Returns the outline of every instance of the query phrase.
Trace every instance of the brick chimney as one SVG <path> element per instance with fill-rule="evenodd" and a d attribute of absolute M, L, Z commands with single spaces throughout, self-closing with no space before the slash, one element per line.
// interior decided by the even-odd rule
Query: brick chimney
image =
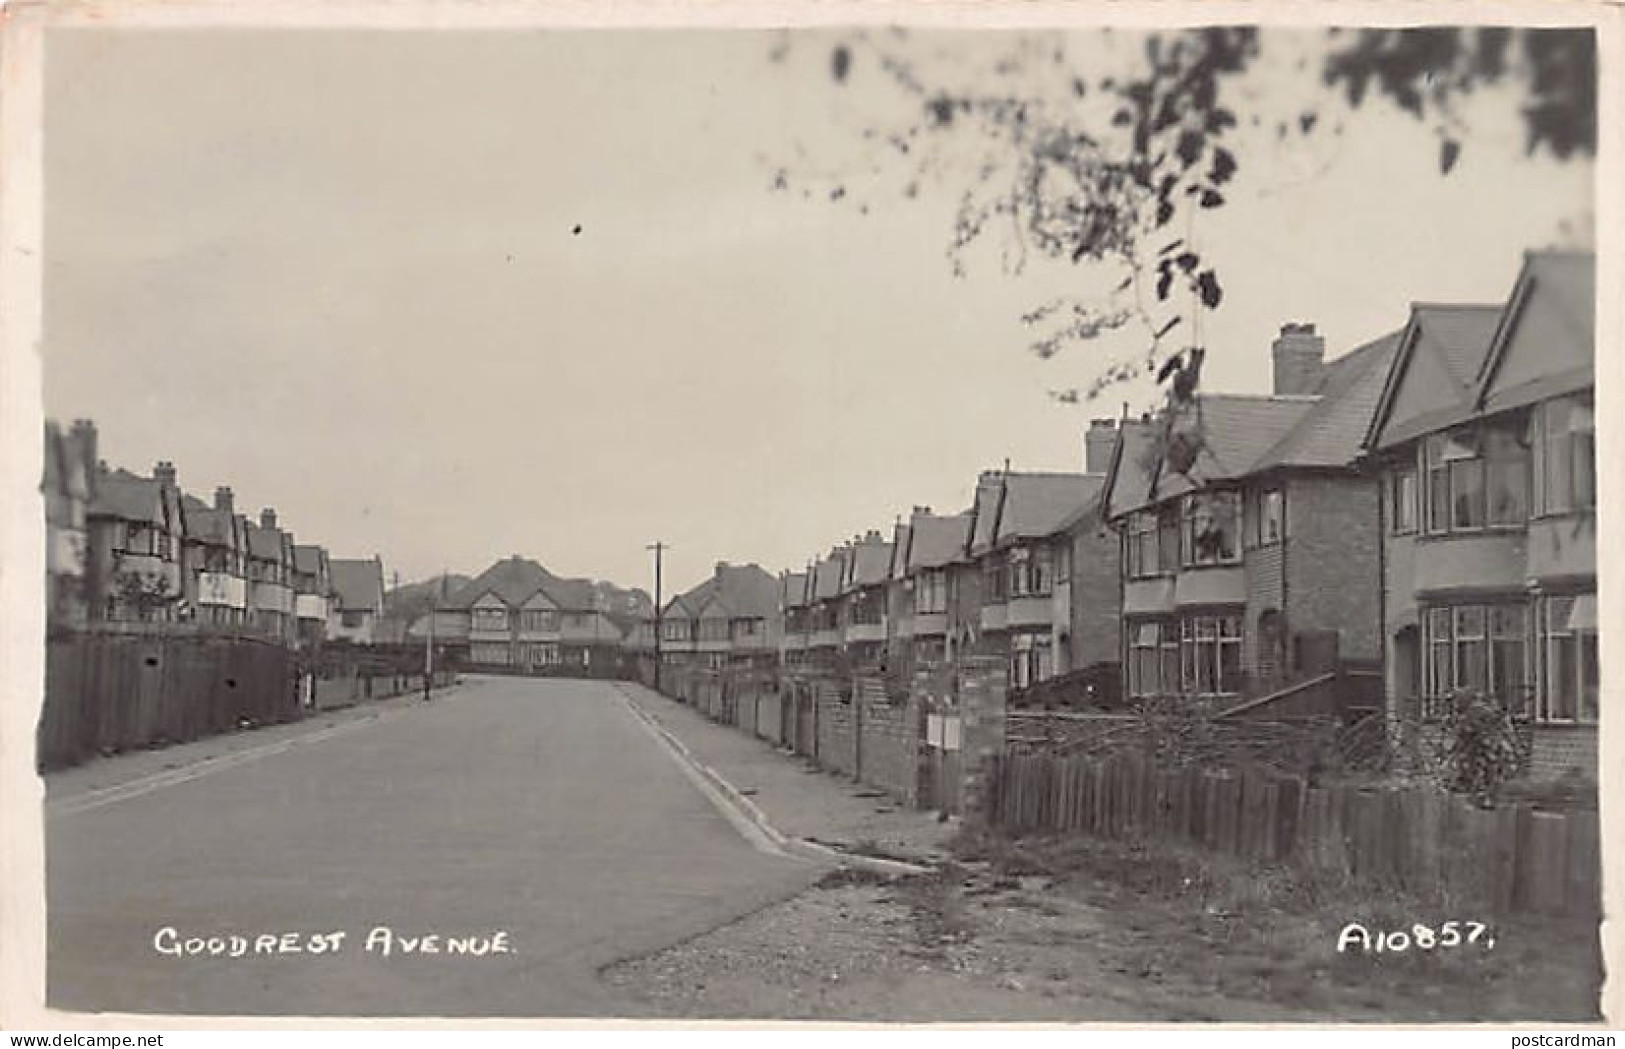
<path fill-rule="evenodd" d="M 152 477 L 167 489 L 176 486 L 177 476 L 177 471 L 172 461 L 160 460 L 153 466 Z"/>
<path fill-rule="evenodd" d="M 98 433 L 95 425 L 90 419 L 81 418 L 73 420 L 69 433 L 74 439 L 88 476 L 93 477 L 96 472 L 96 465 L 98 461 Z"/>
<path fill-rule="evenodd" d="M 1273 393 L 1277 395 L 1300 395 L 1312 393 L 1321 376 L 1324 361 L 1325 345 L 1324 337 L 1318 334 L 1313 323 L 1289 323 L 1281 327 L 1280 334 L 1272 345 L 1273 369 Z"/>
<path fill-rule="evenodd" d="M 1117 435 L 1116 420 L 1112 418 L 1097 418 L 1090 421 L 1090 427 L 1085 436 L 1085 473 L 1090 474 L 1105 474 L 1109 467 Z"/>
<path fill-rule="evenodd" d="M 730 567 L 728 562 L 724 560 L 720 560 L 714 563 L 714 577 L 720 580 L 726 570 Z"/>
<path fill-rule="evenodd" d="M 260 524 L 262 528 L 269 529 L 273 529 L 277 528 L 277 516 L 274 508 L 267 507 L 262 509 L 260 517 Z"/>
<path fill-rule="evenodd" d="M 214 505 L 216 510 L 230 514 L 234 513 L 234 495 L 231 487 L 222 485 L 217 487 L 214 494 Z"/>

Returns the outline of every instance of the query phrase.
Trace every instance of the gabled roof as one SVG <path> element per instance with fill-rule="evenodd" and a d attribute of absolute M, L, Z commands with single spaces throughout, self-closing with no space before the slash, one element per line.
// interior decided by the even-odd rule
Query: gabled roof
<path fill-rule="evenodd" d="M 309 545 L 301 544 L 294 547 L 294 566 L 297 572 L 312 574 L 320 574 L 322 562 L 326 559 L 326 551 L 318 545 Z"/>
<path fill-rule="evenodd" d="M 187 524 L 188 536 L 206 543 L 222 546 L 234 546 L 237 538 L 233 513 L 211 507 L 200 499 L 186 494 L 181 500 Z"/>
<path fill-rule="evenodd" d="M 1095 506 L 1103 488 L 1104 475 L 1060 473 L 1011 473 L 1005 477 L 1005 494 L 1001 504 L 996 536 L 999 544 L 1044 538 L 1055 534 Z"/>
<path fill-rule="evenodd" d="M 1594 253 L 1545 251 L 1528 253 L 1476 379 L 1475 408 L 1486 411 L 1504 410 L 1589 387 L 1595 383 L 1595 257 Z"/>
<path fill-rule="evenodd" d="M 1474 385 L 1503 312 L 1500 306 L 1416 304 L 1403 332 L 1363 444 L 1370 450 L 1402 444 L 1422 434 L 1460 421 L 1470 414 Z"/>
<path fill-rule="evenodd" d="M 886 581 L 891 560 L 892 544 L 875 533 L 852 545 L 843 590 L 848 591 L 878 585 Z"/>
<path fill-rule="evenodd" d="M 756 564 L 735 565 L 717 564 L 714 575 L 686 594 L 691 607 L 698 609 L 698 618 L 770 618 L 778 612 L 779 581 Z"/>
<path fill-rule="evenodd" d="M 1152 422 L 1124 419 L 1118 429 L 1118 435 L 1105 481 L 1101 504 L 1102 516 L 1110 520 L 1146 504 L 1150 498 L 1151 472 L 1144 468 L 1155 440 Z"/>
<path fill-rule="evenodd" d="M 781 592 L 784 608 L 798 608 L 806 606 L 807 573 L 786 573 L 781 578 Z"/>
<path fill-rule="evenodd" d="M 1321 400 L 1306 411 L 1297 424 L 1257 461 L 1254 471 L 1282 467 L 1341 467 L 1357 459 L 1403 334 L 1402 330 L 1387 334 L 1329 363 L 1315 391 Z"/>
<path fill-rule="evenodd" d="M 377 560 L 331 559 L 329 564 L 331 585 L 340 609 L 382 611 L 384 584 L 382 563 Z"/>
<path fill-rule="evenodd" d="M 96 484 L 96 493 L 87 510 L 91 516 L 109 517 L 158 525 L 164 524 L 162 504 L 162 484 L 155 479 L 140 477 L 121 468 L 100 476 Z"/>
<path fill-rule="evenodd" d="M 961 556 L 967 543 L 972 521 L 971 513 L 966 511 L 952 516 L 941 516 L 930 514 L 916 514 L 911 521 L 911 537 L 906 567 L 909 572 L 944 567 Z"/>
<path fill-rule="evenodd" d="M 485 593 L 491 593 L 509 606 L 518 607 L 530 598 L 552 575 L 535 561 L 515 555 L 498 561 L 456 590 L 447 600 L 444 607 L 450 609 L 467 609 Z M 339 562 L 333 561 L 335 571 Z"/>
<path fill-rule="evenodd" d="M 908 522 L 899 521 L 894 527 L 890 553 L 890 559 L 887 570 L 887 579 L 899 580 L 905 577 L 907 572 L 907 563 L 912 543 L 912 520 Z"/>
<path fill-rule="evenodd" d="M 816 562 L 813 568 L 813 581 L 810 594 L 811 601 L 819 601 L 833 599 L 840 596 L 846 561 L 850 553 L 844 549 L 836 549 L 829 556 Z"/>
<path fill-rule="evenodd" d="M 247 527 L 248 550 L 251 557 L 265 560 L 282 561 L 286 554 L 284 542 L 284 534 L 278 528 L 268 528 L 250 522 Z"/>

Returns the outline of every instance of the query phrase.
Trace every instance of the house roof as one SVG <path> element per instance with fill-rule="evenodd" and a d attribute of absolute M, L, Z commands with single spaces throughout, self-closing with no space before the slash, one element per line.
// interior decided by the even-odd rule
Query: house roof
<path fill-rule="evenodd" d="M 1475 406 L 1484 411 L 1503 410 L 1595 385 L 1595 254 L 1587 252 L 1542 251 L 1528 253 L 1476 379 Z"/>
<path fill-rule="evenodd" d="M 888 579 L 897 580 L 901 579 L 907 574 L 907 562 L 912 544 L 912 520 L 908 522 L 899 521 L 894 527 L 887 573 Z"/>
<path fill-rule="evenodd" d="M 267 560 L 281 560 L 285 557 L 284 533 L 279 529 L 266 527 L 250 522 L 247 526 L 248 548 L 251 557 Z"/>
<path fill-rule="evenodd" d="M 331 559 L 329 563 L 330 581 L 340 609 L 381 611 L 384 588 L 383 568 L 381 562 L 375 559 Z"/>
<path fill-rule="evenodd" d="M 109 517 L 160 525 L 164 522 L 162 506 L 162 484 L 155 479 L 140 477 L 121 468 L 100 476 L 96 484 L 96 493 L 88 509 L 92 516 Z"/>
<path fill-rule="evenodd" d="M 1414 304 L 1363 442 L 1369 448 L 1385 448 L 1408 442 L 1423 433 L 1461 421 L 1469 415 L 1476 380 L 1501 320 L 1502 306 Z"/>
<path fill-rule="evenodd" d="M 972 523 L 972 514 L 967 511 L 951 516 L 941 516 L 930 514 L 916 514 L 911 521 L 911 536 L 906 567 L 909 572 L 946 566 L 958 558 L 964 551 Z"/>
<path fill-rule="evenodd" d="M 1104 513 L 1110 519 L 1215 481 L 1236 480 L 1268 469 L 1347 466 L 1355 461 L 1390 382 L 1394 363 L 1405 343 L 1406 329 L 1381 336 L 1327 363 L 1311 394 L 1287 396 L 1271 395 L 1201 394 L 1185 425 L 1199 426 L 1203 446 L 1189 475 L 1172 474 L 1156 456 L 1162 421 L 1124 422 L 1108 476 Z M 1459 343 L 1465 336 L 1461 318 L 1453 314 L 1439 339 Z"/>
<path fill-rule="evenodd" d="M 844 589 L 849 590 L 877 585 L 886 582 L 890 566 L 893 544 L 880 537 L 877 532 L 853 544 Z"/>
<path fill-rule="evenodd" d="M 236 536 L 233 513 L 213 508 L 195 496 L 185 495 L 182 500 L 189 535 L 204 542 L 224 546 L 234 546 Z"/>
<path fill-rule="evenodd" d="M 985 471 L 979 475 L 971 509 L 973 520 L 967 544 L 967 552 L 975 555 L 992 548 L 997 539 L 998 511 L 1003 492 L 1003 475 L 997 471 Z"/>
<path fill-rule="evenodd" d="M 294 566 L 297 572 L 315 574 L 320 572 L 322 562 L 325 558 L 325 550 L 318 545 L 311 545 L 301 544 L 294 547 Z"/>
<path fill-rule="evenodd" d="M 828 600 L 840 596 L 846 560 L 849 555 L 845 549 L 837 549 L 826 558 L 820 559 L 813 567 L 813 581 L 810 598 L 814 601 Z"/>
<path fill-rule="evenodd" d="M 712 576 L 685 594 L 686 604 L 698 611 L 698 618 L 770 618 L 777 613 L 779 602 L 779 581 L 757 564 L 733 565 L 719 562 Z"/>
<path fill-rule="evenodd" d="M 1399 329 L 1370 342 L 1329 363 L 1315 391 L 1320 398 L 1287 433 L 1254 464 L 1253 471 L 1281 467 L 1333 467 L 1347 465 L 1357 459 L 1404 332 Z"/>
<path fill-rule="evenodd" d="M 510 607 L 521 607 L 540 591 L 562 611 L 599 611 L 599 590 L 594 581 L 587 579 L 558 577 L 532 559 L 515 555 L 494 563 L 477 576 L 462 585 L 448 597 L 443 607 L 455 610 L 470 608 L 483 594 L 492 593 Z"/>
<path fill-rule="evenodd" d="M 784 608 L 794 608 L 805 607 L 807 603 L 806 597 L 807 573 L 785 573 L 781 579 L 781 591 Z"/>
<path fill-rule="evenodd" d="M 1001 544 L 1052 536 L 1096 505 L 1104 484 L 1104 475 L 1061 473 L 1011 473 L 1005 479 L 1005 494 L 1001 504 L 997 529 L 997 542 Z"/>
<path fill-rule="evenodd" d="M 1119 427 L 1111 462 L 1106 477 L 1102 499 L 1102 514 L 1109 520 L 1146 504 L 1150 497 L 1151 472 L 1144 468 L 1155 440 L 1152 424 L 1146 420 L 1124 420 Z"/>

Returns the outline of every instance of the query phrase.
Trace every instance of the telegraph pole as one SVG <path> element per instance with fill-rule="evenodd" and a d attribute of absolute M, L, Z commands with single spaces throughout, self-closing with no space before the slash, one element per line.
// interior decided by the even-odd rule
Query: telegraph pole
<path fill-rule="evenodd" d="M 662 569 L 663 553 L 670 547 L 661 541 L 657 541 L 645 547 L 654 553 L 654 688 L 658 692 L 661 686 L 662 654 Z"/>

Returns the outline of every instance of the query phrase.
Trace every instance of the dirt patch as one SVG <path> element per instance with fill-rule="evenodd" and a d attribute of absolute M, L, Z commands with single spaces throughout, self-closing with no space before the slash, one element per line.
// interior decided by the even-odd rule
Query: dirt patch
<path fill-rule="evenodd" d="M 1548 919 L 1502 923 L 1492 930 L 1494 945 L 1379 954 L 1337 952 L 1338 933 L 1349 920 L 1388 930 L 1473 916 L 1427 914 L 1398 896 L 1304 881 L 1286 870 L 1250 867 L 1195 852 L 1074 839 L 963 842 L 957 856 L 928 874 L 894 878 L 858 870 L 838 871 L 804 894 L 667 951 L 610 967 L 602 976 L 628 1000 L 627 1015 L 652 1017 L 928 1021 L 1069 1021 L 1437 1022 L 1596 1019 L 1601 957 L 1582 946 L 1597 939 L 1594 925 Z"/>

